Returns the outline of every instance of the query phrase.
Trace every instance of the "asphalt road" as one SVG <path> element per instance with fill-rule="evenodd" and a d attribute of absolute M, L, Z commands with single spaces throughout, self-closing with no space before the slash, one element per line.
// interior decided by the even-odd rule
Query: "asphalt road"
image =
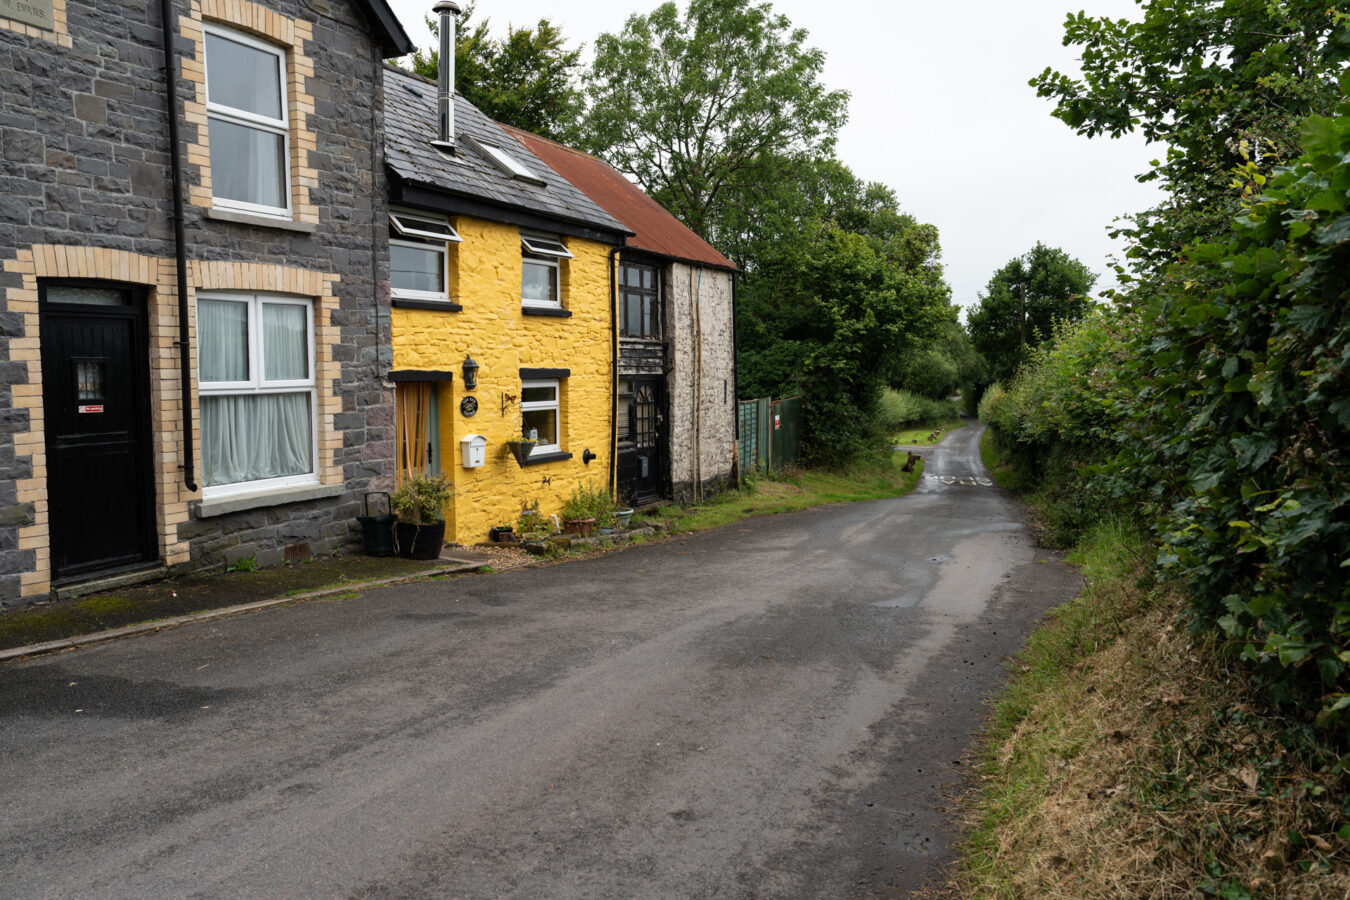
<path fill-rule="evenodd" d="M 1076 593 L 1080 579 L 1050 553 L 1034 548 L 1018 507 L 986 480 L 972 426 L 927 452 L 927 473 L 917 492 L 897 500 L 841 505 L 772 517 L 563 565 L 373 590 L 354 598 L 283 607 L 0 667 L 0 892 L 9 897 L 615 897 L 902 897 L 935 876 L 950 854 L 950 791 L 964 779 L 961 762 L 1005 666 L 1043 611 Z"/>

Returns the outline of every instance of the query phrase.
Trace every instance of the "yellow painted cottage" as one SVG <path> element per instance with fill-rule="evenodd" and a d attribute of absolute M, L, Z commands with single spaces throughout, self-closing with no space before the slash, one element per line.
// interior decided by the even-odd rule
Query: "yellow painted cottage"
<path fill-rule="evenodd" d="M 577 484 L 614 485 L 614 399 L 617 348 L 611 302 L 615 256 L 629 231 L 462 98 L 446 96 L 438 111 L 438 86 L 394 68 L 386 71 L 386 158 L 390 187 L 389 241 L 393 364 L 390 376 L 396 393 L 396 454 L 401 475 L 444 472 L 456 493 L 446 516 L 446 541 L 464 543 L 486 541 L 493 526 L 513 524 L 523 507 L 536 503 L 545 516 L 557 514 Z"/>

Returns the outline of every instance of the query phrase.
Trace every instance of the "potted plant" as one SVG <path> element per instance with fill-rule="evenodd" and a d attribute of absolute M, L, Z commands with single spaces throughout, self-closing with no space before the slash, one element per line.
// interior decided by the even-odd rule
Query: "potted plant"
<path fill-rule="evenodd" d="M 444 508 L 451 500 L 453 489 L 444 475 L 408 477 L 390 499 L 390 505 L 400 520 L 395 525 L 396 548 L 399 555 L 406 558 L 427 560 L 438 558 L 444 543 L 445 524 L 444 519 Z"/>
<path fill-rule="evenodd" d="M 577 484 L 562 509 L 563 527 L 565 532 L 576 534 L 583 537 L 588 536 L 602 517 L 607 517 L 612 507 L 612 499 L 608 488 L 596 485 L 591 479 L 586 482 Z"/>

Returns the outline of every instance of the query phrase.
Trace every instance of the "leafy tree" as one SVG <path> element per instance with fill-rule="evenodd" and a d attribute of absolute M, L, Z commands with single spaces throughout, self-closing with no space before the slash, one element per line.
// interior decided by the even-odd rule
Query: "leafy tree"
<path fill-rule="evenodd" d="M 1083 136 L 1117 136 L 1136 131 L 1169 147 L 1165 157 L 1139 180 L 1162 179 L 1172 198 L 1162 206 L 1139 217 L 1138 226 L 1124 230 L 1140 244 L 1133 255 L 1153 267 L 1169 263 L 1184 243 L 1222 233 L 1237 210 L 1235 195 L 1225 190 L 1228 173 L 1240 163 L 1244 143 L 1265 167 L 1299 155 L 1298 122 L 1309 113 L 1329 113 L 1337 102 L 1336 80 L 1350 56 L 1350 32 L 1344 15 L 1326 0 L 1135 0 L 1143 6 L 1142 22 L 1091 17 L 1081 12 L 1067 16 L 1064 44 L 1081 47 L 1081 79 L 1048 69 L 1030 81 L 1040 95 L 1056 101 L 1055 115 Z"/>
<path fill-rule="evenodd" d="M 989 364 L 989 379 L 1007 381 L 1026 358 L 1028 351 L 1052 335 L 1055 321 L 1080 319 L 1093 304 L 1087 295 L 1098 277 L 1083 264 L 1060 249 L 1047 247 L 1039 241 L 1030 252 L 1010 261 L 992 276 L 978 303 L 968 314 L 968 328 L 973 346 Z"/>
<path fill-rule="evenodd" d="M 841 462 L 860 452 L 876 448 L 885 436 L 877 432 L 876 408 L 888 375 L 912 346 L 935 335 L 954 317 L 947 285 L 942 281 L 936 230 L 890 209 L 882 217 L 905 224 L 883 240 L 862 230 L 848 232 L 835 221 L 816 218 L 797 223 L 797 238 L 760 257 L 754 276 L 747 279 L 739 298 L 738 346 L 742 392 L 748 396 L 800 394 L 806 400 L 802 447 L 807 460 L 828 464 Z"/>
<path fill-rule="evenodd" d="M 604 34 L 597 40 L 595 61 L 586 81 L 590 106 L 584 129 L 588 147 L 637 180 L 644 189 L 698 234 L 720 245 L 736 228 L 726 224 L 747 190 L 763 189 L 775 168 L 790 159 L 827 157 L 846 116 L 847 92 L 827 90 L 819 81 L 825 54 L 805 45 L 807 31 L 792 28 L 786 17 L 774 14 L 770 5 L 749 0 L 691 0 L 682 19 L 674 2 L 666 2 L 647 15 L 631 15 L 619 35 Z"/>
<path fill-rule="evenodd" d="M 890 385 L 932 399 L 945 399 L 958 390 L 968 391 L 983 378 L 984 363 L 972 346 L 968 336 L 957 320 L 956 309 L 952 307 L 950 320 L 943 323 L 937 336 L 929 342 L 914 345 L 901 356 L 894 372 L 889 379 Z"/>
<path fill-rule="evenodd" d="M 491 118 L 563 143 L 574 138 L 582 107 L 582 94 L 573 77 L 580 66 L 581 47 L 569 49 L 559 29 L 546 18 L 540 19 L 534 29 L 509 27 L 505 40 L 494 39 L 489 33 L 490 19 L 471 26 L 476 4 L 470 3 L 460 15 L 455 53 L 457 92 Z M 409 60 L 411 71 L 433 80 L 438 77 L 439 53 L 435 47 L 417 51 Z M 429 17 L 426 22 L 434 35 L 438 35 L 438 23 Z"/>

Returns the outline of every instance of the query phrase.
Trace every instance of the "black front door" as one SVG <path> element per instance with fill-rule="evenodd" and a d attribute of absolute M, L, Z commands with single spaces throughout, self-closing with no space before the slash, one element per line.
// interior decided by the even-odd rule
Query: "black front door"
<path fill-rule="evenodd" d="M 101 284 L 43 284 L 40 323 L 52 578 L 59 580 L 147 562 L 155 558 L 148 363 L 144 296 L 133 289 Z"/>
<path fill-rule="evenodd" d="M 664 403 L 662 379 L 653 377 L 621 378 L 620 403 L 626 407 L 620 414 L 619 486 L 621 495 L 629 502 L 637 504 L 651 503 L 661 498 L 664 480 L 665 457 L 664 446 Z"/>

